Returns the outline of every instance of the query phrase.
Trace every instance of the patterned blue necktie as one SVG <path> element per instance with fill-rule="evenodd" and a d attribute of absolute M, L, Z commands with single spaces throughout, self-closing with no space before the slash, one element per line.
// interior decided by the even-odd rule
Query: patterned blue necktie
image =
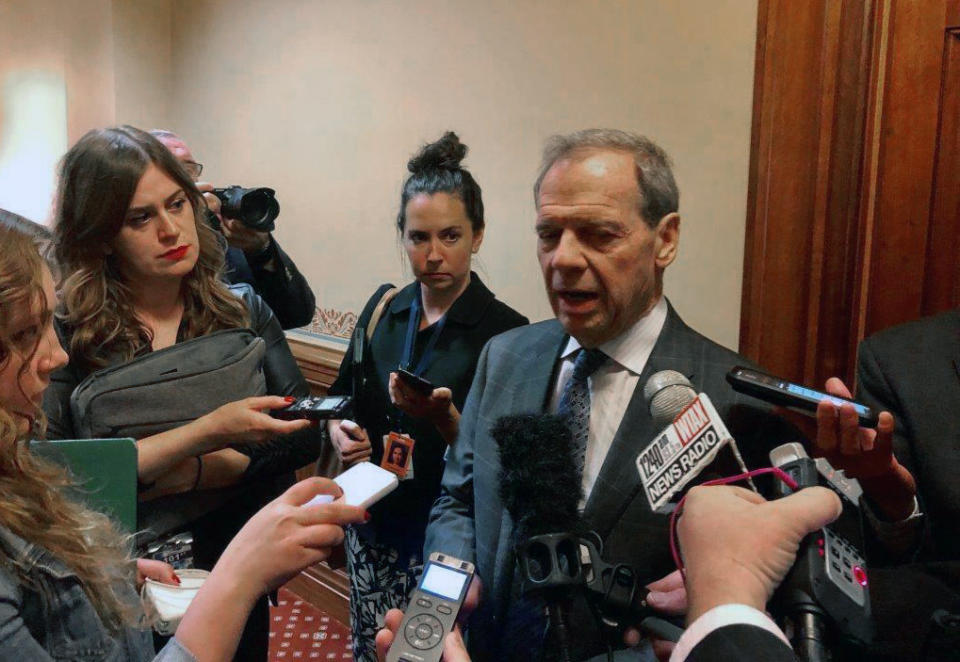
<path fill-rule="evenodd" d="M 575 360 L 571 377 L 565 385 L 557 409 L 557 414 L 566 417 L 573 437 L 575 458 L 577 464 L 578 472 L 582 474 L 585 461 L 585 455 L 589 433 L 590 412 L 591 402 L 588 379 L 608 358 L 600 349 L 581 349 Z"/>

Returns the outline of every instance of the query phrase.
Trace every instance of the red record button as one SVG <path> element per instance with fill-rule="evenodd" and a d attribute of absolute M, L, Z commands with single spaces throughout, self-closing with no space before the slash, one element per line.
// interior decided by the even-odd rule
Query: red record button
<path fill-rule="evenodd" d="M 868 582 L 867 579 L 867 575 L 865 570 L 859 566 L 853 566 L 853 575 L 858 584 L 866 588 Z"/>

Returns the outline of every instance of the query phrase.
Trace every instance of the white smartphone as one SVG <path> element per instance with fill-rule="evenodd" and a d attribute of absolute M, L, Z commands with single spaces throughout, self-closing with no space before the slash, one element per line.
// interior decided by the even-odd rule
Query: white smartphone
<path fill-rule="evenodd" d="M 396 475 L 370 462 L 365 461 L 354 466 L 333 479 L 343 489 L 343 502 L 349 505 L 358 506 L 366 509 L 397 488 L 399 481 Z M 307 506 L 333 502 L 333 497 L 321 493 L 303 505 Z"/>

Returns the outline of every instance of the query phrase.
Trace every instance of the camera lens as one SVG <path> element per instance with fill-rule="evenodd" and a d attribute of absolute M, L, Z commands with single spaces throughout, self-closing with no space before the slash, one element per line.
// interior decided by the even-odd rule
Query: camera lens
<path fill-rule="evenodd" d="M 214 189 L 214 193 L 221 201 L 221 214 L 226 218 L 237 219 L 244 225 L 254 230 L 265 232 L 271 232 L 275 227 L 274 222 L 279 213 L 279 204 L 275 198 L 275 190 L 268 188 L 254 188 L 246 189 L 239 186 Z"/>
<path fill-rule="evenodd" d="M 279 206 L 269 189 L 255 189 L 247 192 L 242 198 L 240 204 L 240 219 L 244 224 L 253 229 L 269 231 L 274 227 L 273 221 L 278 214 Z"/>

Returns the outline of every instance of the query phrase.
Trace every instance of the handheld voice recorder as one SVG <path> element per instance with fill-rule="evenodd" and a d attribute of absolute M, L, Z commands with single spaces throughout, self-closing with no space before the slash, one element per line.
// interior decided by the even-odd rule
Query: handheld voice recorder
<path fill-rule="evenodd" d="M 336 419 L 345 418 L 349 411 L 351 403 L 351 398 L 347 396 L 309 396 L 298 399 L 289 406 L 282 409 L 271 410 L 271 416 L 283 420 L 295 420 L 299 419 L 318 420 Z"/>
<path fill-rule="evenodd" d="M 845 404 L 851 404 L 857 413 L 860 425 L 864 427 L 876 428 L 878 422 L 877 413 L 867 406 L 852 400 L 836 396 L 787 381 L 780 378 L 741 366 L 733 367 L 725 377 L 734 390 L 766 401 L 809 414 L 815 412 L 820 401 L 827 400 L 838 406 Z"/>
<path fill-rule="evenodd" d="M 419 585 L 413 593 L 393 643 L 387 655 L 387 662 L 440 662 L 445 637 L 452 630 L 474 573 L 474 564 L 436 552 L 431 554 L 425 568 Z"/>

